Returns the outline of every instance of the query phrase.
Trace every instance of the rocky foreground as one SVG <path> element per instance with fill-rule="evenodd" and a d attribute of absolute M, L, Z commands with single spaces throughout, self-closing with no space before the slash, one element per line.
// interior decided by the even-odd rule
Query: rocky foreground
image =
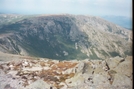
<path fill-rule="evenodd" d="M 104 60 L 91 60 L 87 59 L 79 61 L 78 60 L 64 61 L 53 60 L 41 58 L 39 58 L 35 60 L 31 58 L 27 57 L 19 59 L 21 60 L 0 61 L 0 89 L 132 89 L 133 74 L 132 67 L 132 57 L 128 56 L 129 57 L 123 58 L 117 57 Z"/>

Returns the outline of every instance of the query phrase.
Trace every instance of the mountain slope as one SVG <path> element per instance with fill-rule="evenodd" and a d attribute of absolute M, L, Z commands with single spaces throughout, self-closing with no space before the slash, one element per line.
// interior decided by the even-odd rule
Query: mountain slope
<path fill-rule="evenodd" d="M 116 25 L 106 21 L 100 18 L 91 16 L 85 16 L 77 15 L 79 16 L 69 15 L 43 15 L 24 19 L 11 24 L 5 25 L 0 28 L 0 51 L 8 53 L 24 55 L 27 55 L 39 57 L 43 57 L 62 60 L 63 59 L 82 59 L 86 58 L 95 59 L 104 59 L 109 57 L 120 56 L 124 57 L 127 55 L 131 55 L 132 44 L 131 46 L 132 40 L 131 31 L 127 30 Z"/>

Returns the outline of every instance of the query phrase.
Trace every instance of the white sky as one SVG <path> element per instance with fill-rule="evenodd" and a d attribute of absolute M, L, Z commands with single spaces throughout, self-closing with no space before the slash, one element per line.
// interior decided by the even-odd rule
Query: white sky
<path fill-rule="evenodd" d="M 64 14 L 62 13 L 75 14 L 88 15 L 103 16 L 108 15 L 123 16 L 132 17 L 132 0 L 0 0 L 0 12 L 3 13 L 10 13 L 27 14 Z"/>

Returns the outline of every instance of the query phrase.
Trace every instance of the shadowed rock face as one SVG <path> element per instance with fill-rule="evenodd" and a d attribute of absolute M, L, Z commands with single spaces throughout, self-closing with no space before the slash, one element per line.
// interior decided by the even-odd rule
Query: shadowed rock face
<path fill-rule="evenodd" d="M 87 59 L 79 61 L 76 60 L 64 61 L 53 60 L 41 58 L 36 59 L 36 58 L 20 56 L 13 56 L 12 54 L 12 58 L 14 58 L 14 60 L 10 61 L 0 61 L 0 89 L 92 89 L 132 89 L 132 73 L 133 75 L 132 66 L 132 57 L 130 56 L 125 57 L 127 58 L 116 57 L 104 60 L 91 60 Z M 11 55 L 6 55 L 9 57 L 11 57 Z"/>
<path fill-rule="evenodd" d="M 131 55 L 132 41 L 131 31 L 129 31 L 125 29 L 106 21 L 102 19 L 97 17 L 87 16 L 83 16 L 63 15 L 52 15 L 48 16 L 37 16 L 23 19 L 15 21 L 14 23 L 8 24 L 0 27 L 0 51 L 8 53 L 24 55 L 28 55 L 32 56 L 49 58 L 62 60 L 67 59 L 83 59 L 87 58 L 94 59 L 103 59 L 111 57 L 119 56 L 124 57 L 127 55 Z"/>

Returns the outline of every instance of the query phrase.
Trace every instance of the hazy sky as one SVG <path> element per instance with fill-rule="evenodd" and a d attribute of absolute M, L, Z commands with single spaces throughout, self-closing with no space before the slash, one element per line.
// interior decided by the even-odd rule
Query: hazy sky
<path fill-rule="evenodd" d="M 27 14 L 62 14 L 64 13 L 73 14 L 92 15 L 99 16 L 112 15 L 119 16 L 123 16 L 132 17 L 132 0 L 0 0 L 0 12 L 3 13 L 10 13 Z"/>

